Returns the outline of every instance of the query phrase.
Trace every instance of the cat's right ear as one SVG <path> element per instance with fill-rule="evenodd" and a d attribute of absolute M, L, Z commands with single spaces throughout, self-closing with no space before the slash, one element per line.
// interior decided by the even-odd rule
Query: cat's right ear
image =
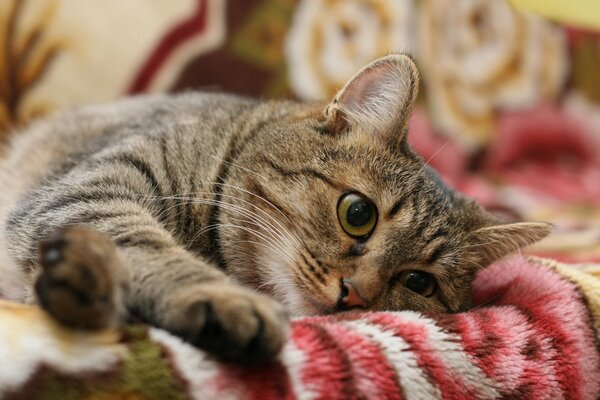
<path fill-rule="evenodd" d="M 489 226 L 476 230 L 470 234 L 470 245 L 468 246 L 475 256 L 474 262 L 480 266 L 484 267 L 523 247 L 530 245 L 548 236 L 552 231 L 553 227 L 551 224 L 540 222 L 519 222 L 515 223 L 503 224 Z"/>
<path fill-rule="evenodd" d="M 329 127 L 333 134 L 341 135 L 351 131 L 369 135 L 386 146 L 397 147 L 406 139 L 408 119 L 412 110 L 418 91 L 419 76 L 417 68 L 412 58 L 404 54 L 391 54 L 374 61 L 358 72 L 337 94 L 334 99 L 325 110 L 325 114 Z"/>

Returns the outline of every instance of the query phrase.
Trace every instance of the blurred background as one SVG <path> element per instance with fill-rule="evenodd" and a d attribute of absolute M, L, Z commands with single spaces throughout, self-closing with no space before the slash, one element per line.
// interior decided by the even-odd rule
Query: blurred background
<path fill-rule="evenodd" d="M 413 53 L 422 73 L 422 87 L 417 108 L 412 118 L 410 140 L 416 148 L 450 185 L 478 199 L 485 207 L 512 220 L 542 220 L 556 223 L 557 232 L 534 249 L 535 253 L 575 262 L 600 261 L 600 3 L 596 0 L 561 1 L 491 0 L 28 0 L 0 0 L 0 141 L 6 142 L 17 128 L 38 117 L 81 104 L 104 102 L 127 95 L 159 91 L 218 90 L 268 98 L 327 99 L 365 63 L 392 50 Z"/>

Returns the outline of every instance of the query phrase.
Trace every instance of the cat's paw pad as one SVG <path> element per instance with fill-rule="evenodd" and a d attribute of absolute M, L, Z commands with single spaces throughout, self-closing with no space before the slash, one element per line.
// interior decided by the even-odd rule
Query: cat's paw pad
<path fill-rule="evenodd" d="M 122 266 L 114 245 L 107 237 L 97 232 L 78 227 L 74 227 L 56 233 L 40 244 L 39 261 L 42 271 L 35 284 L 35 291 L 39 304 L 58 322 L 72 327 L 86 329 L 100 329 L 112 325 L 117 321 L 122 304 L 122 299 L 127 283 L 120 274 Z"/>
<path fill-rule="evenodd" d="M 179 291 L 173 299 L 172 310 L 181 310 L 182 312 L 173 312 L 170 323 L 176 333 L 186 340 L 222 360 L 246 363 L 256 363 L 274 359 L 279 353 L 287 338 L 288 320 L 280 305 L 268 297 L 229 283 L 217 283 L 213 285 L 202 285 Z"/>

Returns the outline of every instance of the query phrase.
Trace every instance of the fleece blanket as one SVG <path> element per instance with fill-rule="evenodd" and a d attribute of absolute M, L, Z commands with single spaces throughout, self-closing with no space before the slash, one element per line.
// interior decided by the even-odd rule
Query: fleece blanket
<path fill-rule="evenodd" d="M 144 326 L 134 326 L 94 333 L 73 331 L 61 327 L 36 307 L 0 302 L 0 397 L 10 399 L 285 399 L 598 399 L 600 395 L 600 265 L 567 265 L 544 259 L 519 257 L 495 264 L 479 273 L 474 284 L 475 307 L 467 312 L 450 315 L 425 315 L 413 312 L 384 312 L 304 318 L 293 321 L 289 340 L 278 360 L 270 364 L 248 367 L 220 363 L 164 331 Z"/>

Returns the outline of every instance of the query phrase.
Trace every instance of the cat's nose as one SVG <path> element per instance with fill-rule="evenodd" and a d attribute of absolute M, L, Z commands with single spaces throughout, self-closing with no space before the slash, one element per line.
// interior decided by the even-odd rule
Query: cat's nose
<path fill-rule="evenodd" d="M 367 302 L 361 297 L 355 286 L 350 279 L 343 278 L 341 281 L 341 293 L 340 298 L 338 304 L 338 308 L 347 309 L 356 307 L 367 308 L 368 306 Z"/>

